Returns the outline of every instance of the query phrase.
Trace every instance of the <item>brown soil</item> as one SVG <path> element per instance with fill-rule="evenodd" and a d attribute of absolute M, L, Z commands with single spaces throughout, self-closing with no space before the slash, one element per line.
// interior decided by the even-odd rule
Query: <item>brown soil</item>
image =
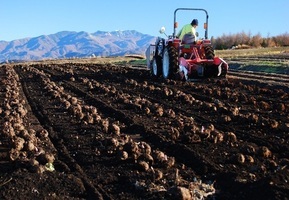
<path fill-rule="evenodd" d="M 141 67 L 110 64 L 87 64 L 75 63 L 71 62 L 64 64 L 26 64 L 4 65 L 0 67 L 0 116 L 0 199 L 203 199 L 289 199 L 289 98 L 288 77 L 284 76 L 280 78 L 261 74 L 255 75 L 233 72 L 226 79 L 212 79 L 195 82 L 184 82 L 152 78 L 149 72 Z"/>

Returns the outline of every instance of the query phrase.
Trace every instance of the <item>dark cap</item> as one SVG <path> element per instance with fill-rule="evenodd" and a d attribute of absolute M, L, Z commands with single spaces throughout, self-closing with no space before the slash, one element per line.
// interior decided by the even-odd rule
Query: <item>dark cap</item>
<path fill-rule="evenodd" d="M 193 19 L 191 23 L 192 27 L 194 25 L 198 25 L 198 20 L 197 19 Z"/>

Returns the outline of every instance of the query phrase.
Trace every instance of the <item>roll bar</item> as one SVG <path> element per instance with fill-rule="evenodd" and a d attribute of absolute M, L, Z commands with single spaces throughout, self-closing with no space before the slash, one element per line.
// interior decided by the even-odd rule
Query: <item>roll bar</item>
<path fill-rule="evenodd" d="M 175 27 L 176 21 L 176 15 L 177 11 L 182 10 L 189 10 L 200 11 L 204 11 L 206 15 L 206 25 L 204 26 L 205 30 L 205 39 L 208 39 L 208 17 L 209 19 L 208 13 L 205 9 L 193 8 L 177 8 L 174 12 L 174 28 L 173 37 L 177 36 L 176 35 L 176 25 Z"/>

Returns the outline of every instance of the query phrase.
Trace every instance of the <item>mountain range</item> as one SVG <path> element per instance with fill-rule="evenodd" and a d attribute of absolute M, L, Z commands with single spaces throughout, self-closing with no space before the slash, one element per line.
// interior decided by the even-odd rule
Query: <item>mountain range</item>
<path fill-rule="evenodd" d="M 0 62 L 15 61 L 25 61 L 49 59 L 57 59 L 66 58 L 100 56 L 104 57 L 111 56 L 121 56 L 129 54 L 139 54 L 143 55 L 148 46 L 154 43 L 156 38 L 155 36 L 151 36 L 147 34 L 143 34 L 134 30 L 127 30 L 123 31 L 114 31 L 112 32 L 98 31 L 94 33 L 68 31 L 64 31 L 48 35 L 42 35 L 38 37 L 19 39 L 11 41 L 0 41 Z"/>

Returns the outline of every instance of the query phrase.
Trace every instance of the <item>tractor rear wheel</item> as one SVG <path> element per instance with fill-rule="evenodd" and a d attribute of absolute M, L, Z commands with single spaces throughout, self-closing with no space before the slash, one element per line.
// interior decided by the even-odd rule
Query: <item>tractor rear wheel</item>
<path fill-rule="evenodd" d="M 152 67 L 151 70 L 152 75 L 156 77 L 160 77 L 162 72 L 161 69 L 162 65 L 161 64 L 161 57 L 159 56 L 154 56 L 152 63 Z"/>
<path fill-rule="evenodd" d="M 167 79 L 173 78 L 173 74 L 174 75 L 176 71 L 177 73 L 178 65 L 178 57 L 177 50 L 172 46 L 168 46 L 164 48 L 163 55 L 162 69 L 163 73 L 163 76 L 166 80 Z"/>
<path fill-rule="evenodd" d="M 215 56 L 213 47 L 210 45 L 209 46 L 205 46 L 204 49 L 205 49 L 205 53 L 206 59 L 214 59 Z"/>

